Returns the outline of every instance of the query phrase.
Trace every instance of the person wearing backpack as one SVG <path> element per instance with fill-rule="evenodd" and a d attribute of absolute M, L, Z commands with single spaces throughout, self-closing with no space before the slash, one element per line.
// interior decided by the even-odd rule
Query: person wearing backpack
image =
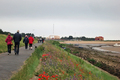
<path fill-rule="evenodd" d="M 29 48 L 28 47 L 29 40 L 27 34 L 23 40 L 23 43 L 25 43 L 25 49 Z"/>

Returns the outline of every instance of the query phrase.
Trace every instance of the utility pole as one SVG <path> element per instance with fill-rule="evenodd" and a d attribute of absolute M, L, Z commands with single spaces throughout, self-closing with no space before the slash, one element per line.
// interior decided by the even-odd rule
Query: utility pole
<path fill-rule="evenodd" d="M 54 23 L 53 25 L 53 36 L 54 34 Z"/>

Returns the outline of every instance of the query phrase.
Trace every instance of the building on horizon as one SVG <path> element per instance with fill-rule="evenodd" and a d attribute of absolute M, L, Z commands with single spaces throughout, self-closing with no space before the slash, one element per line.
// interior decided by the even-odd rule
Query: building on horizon
<path fill-rule="evenodd" d="M 60 36 L 56 35 L 48 35 L 50 36 L 46 38 L 48 39 L 60 39 Z"/>
<path fill-rule="evenodd" d="M 104 39 L 104 37 L 100 36 L 99 37 L 95 37 L 95 41 L 103 41 Z"/>

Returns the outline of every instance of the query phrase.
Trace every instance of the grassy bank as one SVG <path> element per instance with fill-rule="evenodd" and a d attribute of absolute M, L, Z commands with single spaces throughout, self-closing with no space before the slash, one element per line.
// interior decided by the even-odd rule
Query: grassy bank
<path fill-rule="evenodd" d="M 90 64 L 86 63 L 85 61 L 80 58 L 69 53 L 59 47 L 60 46 L 62 46 L 60 43 L 59 46 L 58 47 L 57 45 L 57 41 L 56 43 L 52 42 L 49 43 L 49 42 L 46 42 L 45 45 L 46 45 L 45 47 L 44 54 L 42 56 L 41 61 L 41 65 L 40 69 L 37 73 L 38 75 L 36 76 L 39 76 L 39 80 L 41 79 L 48 80 L 46 79 L 51 80 L 55 79 L 62 80 L 119 80 L 115 77 L 113 77 L 113 76 L 98 69 Z M 66 45 L 63 45 L 63 47 L 64 46 Z M 52 43 L 52 44 L 50 44 L 51 43 Z M 53 45 L 52 45 L 53 44 L 55 44 Z"/>
<path fill-rule="evenodd" d="M 63 49 L 58 46 L 64 46 L 66 45 L 60 45 L 62 44 L 57 45 L 58 42 L 45 42 L 42 46 L 38 47 L 32 55 L 25 63 L 26 63 L 20 71 L 10 79 L 13 80 L 30 80 L 32 78 L 33 74 L 38 77 L 38 80 L 118 80 L 117 78 L 107 73 L 106 73 L 95 67 L 90 64 L 89 64 L 80 58 L 71 54 L 67 52 Z M 35 69 L 39 63 L 40 61 L 40 69 L 36 72 L 35 73 Z M 44 52 L 41 51 L 45 50 L 44 51 Z M 42 47 L 43 46 L 45 47 Z"/>
<path fill-rule="evenodd" d="M 38 66 L 40 60 L 39 59 L 42 55 L 44 49 L 43 46 L 41 46 L 37 48 L 34 53 L 32 53 L 31 57 L 28 58 L 25 62 L 25 64 L 19 72 L 12 76 L 13 77 L 9 80 L 29 80 L 33 75 L 37 66 Z"/>
<path fill-rule="evenodd" d="M 103 79 L 104 80 L 118 80 L 118 78 L 110 74 L 105 72 L 106 71 L 102 71 L 102 70 L 97 68 L 94 66 L 93 66 L 89 63 L 81 59 L 81 58 L 67 52 L 70 52 L 69 49 L 66 48 L 65 50 L 66 50 L 68 55 L 70 56 L 75 60 L 80 63 L 80 62 L 84 63 L 80 66 L 83 68 L 88 71 L 92 71 L 90 72 L 98 77 Z M 56 45 L 59 49 L 64 50 L 59 47 L 64 47 L 67 45 L 65 44 L 60 44 L 59 42 L 53 41 L 52 44 Z M 76 52 L 77 52 L 77 51 L 76 50 Z"/>
<path fill-rule="evenodd" d="M 6 44 L 5 40 L 7 37 L 7 35 L 0 34 L 0 53 L 7 52 L 7 42 Z M 25 38 L 22 38 L 21 42 L 20 40 L 20 47 L 24 46 L 23 39 Z M 35 38 L 34 43 L 37 43 L 37 39 L 36 40 Z M 14 41 L 11 42 L 13 42 L 12 48 L 13 50 L 14 42 Z"/>

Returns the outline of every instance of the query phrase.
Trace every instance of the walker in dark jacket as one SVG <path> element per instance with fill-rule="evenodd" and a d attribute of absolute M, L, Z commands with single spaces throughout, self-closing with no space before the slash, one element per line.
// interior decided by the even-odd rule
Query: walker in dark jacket
<path fill-rule="evenodd" d="M 27 34 L 23 40 L 23 43 L 25 43 L 25 49 L 29 48 L 28 47 L 29 40 L 28 39 Z"/>
<path fill-rule="evenodd" d="M 15 56 L 17 54 L 18 56 L 19 52 L 19 47 L 21 39 L 22 39 L 21 34 L 19 34 L 19 30 L 18 29 L 17 33 L 15 33 L 13 37 L 15 44 Z"/>

